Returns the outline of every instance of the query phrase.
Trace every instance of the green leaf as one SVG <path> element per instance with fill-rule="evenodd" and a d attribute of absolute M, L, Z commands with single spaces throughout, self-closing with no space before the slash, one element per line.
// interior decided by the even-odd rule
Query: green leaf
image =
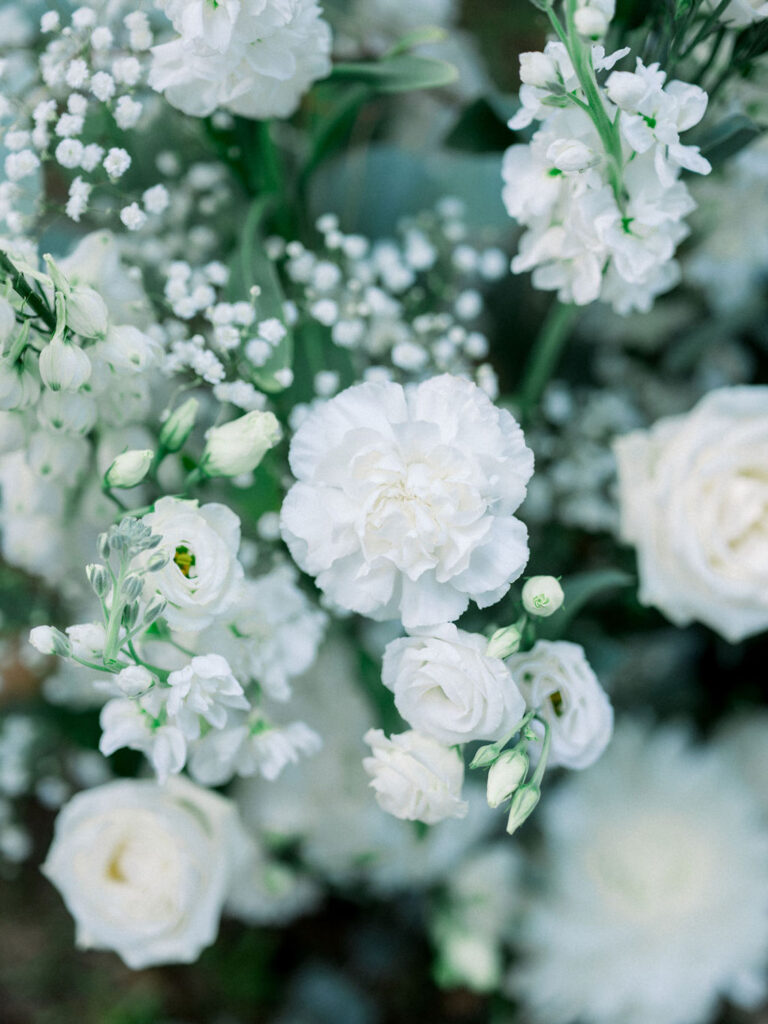
<path fill-rule="evenodd" d="M 284 308 L 284 295 L 273 264 L 264 251 L 262 225 L 273 199 L 262 196 L 253 202 L 245 224 L 231 282 L 234 293 L 241 297 L 248 294 L 251 287 L 256 286 L 261 290 L 255 305 L 258 319 L 262 320 L 275 317 L 286 327 L 286 336 L 275 346 L 269 359 L 263 367 L 255 368 L 243 359 L 239 368 L 244 378 L 268 393 L 277 393 L 285 389 L 285 384 L 279 382 L 275 376 L 279 371 L 291 368 L 293 353 L 293 337 L 290 327 L 285 323 Z"/>
<path fill-rule="evenodd" d="M 538 636 L 551 640 L 559 639 L 566 634 L 571 624 L 587 604 L 596 599 L 605 597 L 612 591 L 634 585 L 637 580 L 630 574 L 616 569 L 604 569 L 574 575 L 561 581 L 566 600 L 561 609 L 550 619 L 540 620 L 536 623 Z"/>
<path fill-rule="evenodd" d="M 345 147 L 353 131 L 362 107 L 372 95 L 370 88 L 364 85 L 344 89 L 339 101 L 327 109 L 319 120 L 319 128 L 312 140 L 310 152 L 301 173 L 301 186 L 305 186 L 313 171 L 327 159 Z"/>
<path fill-rule="evenodd" d="M 737 64 L 748 62 L 768 51 L 768 22 L 761 21 L 747 28 L 738 35 L 735 42 L 732 61 Z"/>
<path fill-rule="evenodd" d="M 428 25 L 415 29 L 404 36 L 385 54 L 385 58 L 390 58 L 405 53 L 419 46 L 430 45 L 445 41 L 449 36 L 443 28 L 436 26 Z"/>
<path fill-rule="evenodd" d="M 714 166 L 718 166 L 750 144 L 763 133 L 762 129 L 749 118 L 743 115 L 734 115 L 714 126 L 701 145 L 702 153 Z"/>
<path fill-rule="evenodd" d="M 408 54 L 401 54 L 375 62 L 353 62 L 336 64 L 330 77 L 331 81 L 336 80 L 355 81 L 369 86 L 378 93 L 393 93 L 443 87 L 458 80 L 458 70 L 449 62 Z"/>

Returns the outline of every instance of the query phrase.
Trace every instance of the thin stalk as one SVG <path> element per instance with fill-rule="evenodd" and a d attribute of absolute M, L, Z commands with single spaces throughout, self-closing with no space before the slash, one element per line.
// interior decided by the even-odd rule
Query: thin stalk
<path fill-rule="evenodd" d="M 543 719 L 536 719 L 544 726 L 544 733 L 543 744 L 540 757 L 534 774 L 531 780 L 530 785 L 539 789 L 547 765 L 551 743 L 551 728 L 548 722 Z"/>
<path fill-rule="evenodd" d="M 578 315 L 578 307 L 564 304 L 556 300 L 550 308 L 541 330 L 535 342 L 526 367 L 519 393 L 519 404 L 524 419 L 537 404 L 559 361 L 565 346 L 570 336 L 572 327 Z"/>
<path fill-rule="evenodd" d="M 27 282 L 24 277 L 4 252 L 0 251 L 0 269 L 9 274 L 12 282 L 13 290 L 23 298 L 25 302 L 46 325 L 53 332 L 56 328 L 56 319 L 53 313 L 37 293 Z"/>

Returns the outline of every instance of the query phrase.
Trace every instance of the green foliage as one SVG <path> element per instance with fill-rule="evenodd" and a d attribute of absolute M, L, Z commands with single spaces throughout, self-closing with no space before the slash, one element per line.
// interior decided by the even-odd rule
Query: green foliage
<path fill-rule="evenodd" d="M 537 625 L 538 635 L 545 639 L 554 640 L 560 639 L 566 635 L 572 623 L 587 605 L 596 600 L 604 599 L 614 591 L 636 585 L 635 577 L 625 572 L 615 569 L 601 569 L 572 575 L 561 581 L 565 596 L 565 601 L 561 610 L 550 619 L 541 620 Z"/>
<path fill-rule="evenodd" d="M 336 64 L 330 77 L 331 81 L 348 81 L 361 83 L 366 85 L 376 92 L 386 94 L 444 87 L 458 80 L 458 71 L 453 65 L 445 61 L 422 57 L 411 54 L 396 53 L 395 55 L 376 62 L 352 62 Z"/>

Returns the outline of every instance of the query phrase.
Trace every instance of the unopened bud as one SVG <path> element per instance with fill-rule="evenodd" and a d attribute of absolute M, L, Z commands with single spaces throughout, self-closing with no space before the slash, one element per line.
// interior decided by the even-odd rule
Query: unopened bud
<path fill-rule="evenodd" d="M 208 432 L 206 445 L 200 466 L 208 476 L 236 476 L 253 471 L 261 461 L 268 450 L 278 443 L 282 435 L 280 424 L 272 412 L 253 411 L 222 426 L 213 428 Z"/>
<path fill-rule="evenodd" d="M 143 621 L 145 626 L 149 626 L 164 614 L 168 602 L 162 598 L 158 597 L 150 603 L 145 612 Z"/>
<path fill-rule="evenodd" d="M 71 652 L 71 646 L 67 637 L 59 630 L 50 626 L 45 625 L 32 628 L 29 635 L 29 642 L 40 654 L 51 655 L 55 654 L 66 658 Z"/>
<path fill-rule="evenodd" d="M 97 542 L 97 548 L 100 555 L 105 560 L 109 558 L 110 552 L 110 544 L 109 535 L 106 531 L 99 534 Z"/>
<path fill-rule="evenodd" d="M 138 601 L 132 601 L 124 606 L 122 617 L 122 623 L 128 631 L 132 630 L 138 621 L 140 608 Z"/>
<path fill-rule="evenodd" d="M 146 567 L 147 572 L 152 573 L 162 570 L 168 563 L 170 559 L 170 555 L 166 552 L 157 552 L 151 556 Z"/>
<path fill-rule="evenodd" d="M 486 652 L 486 656 L 502 659 L 506 658 L 515 653 L 519 650 L 522 639 L 522 635 L 519 629 L 513 625 L 499 629 L 490 638 Z"/>
<path fill-rule="evenodd" d="M 110 591 L 111 585 L 109 574 L 105 566 L 97 563 L 86 566 L 86 574 L 90 584 L 97 596 L 101 599 L 105 598 Z"/>
<path fill-rule="evenodd" d="M 114 682 L 126 697 L 131 698 L 138 696 L 148 690 L 153 686 L 155 679 L 151 672 L 143 666 L 133 665 L 123 669 L 114 677 Z"/>
<path fill-rule="evenodd" d="M 40 353 L 38 366 L 41 378 L 46 387 L 54 391 L 64 390 L 69 391 L 77 391 L 87 382 L 91 375 L 91 363 L 86 353 L 78 346 L 64 341 L 60 338 L 54 338 Z"/>
<path fill-rule="evenodd" d="M 72 332 L 86 338 L 102 337 L 106 334 L 108 326 L 108 311 L 103 299 L 94 289 L 86 286 L 74 286 L 66 298 L 66 323 Z"/>
<path fill-rule="evenodd" d="M 610 19 L 606 13 L 596 7 L 588 5 L 580 8 L 575 12 L 574 19 L 575 26 L 580 35 L 593 40 L 601 39 L 608 30 Z"/>
<path fill-rule="evenodd" d="M 185 443 L 193 429 L 199 404 L 196 399 L 190 398 L 170 415 L 163 425 L 160 432 L 159 441 L 161 448 L 170 454 L 179 451 Z"/>
<path fill-rule="evenodd" d="M 150 468 L 155 454 L 150 450 L 131 450 L 118 455 L 109 467 L 104 477 L 105 485 L 110 488 L 130 488 L 136 486 L 143 480 Z"/>
<path fill-rule="evenodd" d="M 557 67 L 551 57 L 539 51 L 521 53 L 519 60 L 519 71 L 521 80 L 524 84 L 542 88 L 558 82 L 558 74 Z"/>
<path fill-rule="evenodd" d="M 513 795 L 524 781 L 529 767 L 529 760 L 527 755 L 523 750 L 515 749 L 503 752 L 489 770 L 487 784 L 487 801 L 490 807 L 495 808 Z"/>
<path fill-rule="evenodd" d="M 523 606 L 530 615 L 541 617 L 549 617 L 561 608 L 564 600 L 564 593 L 560 584 L 557 579 L 551 576 L 538 576 L 530 578 L 525 584 L 522 591 Z"/>
<path fill-rule="evenodd" d="M 470 769 L 485 768 L 493 764 L 500 755 L 503 745 L 502 743 L 493 743 L 479 748 L 475 754 L 470 765 Z"/>
<path fill-rule="evenodd" d="M 517 790 L 512 799 L 506 831 L 511 835 L 527 820 L 539 802 L 541 794 L 539 786 L 527 785 Z"/>
<path fill-rule="evenodd" d="M 143 590 L 143 582 L 140 576 L 132 574 L 125 578 L 123 582 L 122 591 L 125 598 L 130 601 L 135 601 L 141 594 Z"/>

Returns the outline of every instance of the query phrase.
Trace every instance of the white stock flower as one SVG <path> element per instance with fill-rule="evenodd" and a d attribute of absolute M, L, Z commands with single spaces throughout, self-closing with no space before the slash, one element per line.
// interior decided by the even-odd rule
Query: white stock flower
<path fill-rule="evenodd" d="M 190 760 L 190 771 L 197 780 L 207 785 L 220 785 L 230 780 L 234 774 L 247 777 L 259 774 L 269 781 L 276 780 L 288 765 L 297 763 L 301 756 L 312 756 L 323 746 L 320 736 L 303 722 L 294 722 L 284 726 L 271 726 L 257 718 L 252 721 L 244 716 L 230 714 L 224 729 L 209 732 L 195 744 Z"/>
<path fill-rule="evenodd" d="M 432 825 L 449 818 L 463 818 L 469 807 L 461 798 L 464 770 L 463 760 L 457 751 L 415 731 L 410 731 L 387 738 L 381 729 L 371 729 L 364 735 L 365 742 L 372 748 L 372 756 L 364 758 L 363 765 L 371 780 L 370 784 L 382 809 L 397 818 L 420 821 Z"/>
<path fill-rule="evenodd" d="M 237 557 L 240 541 L 240 522 L 237 516 L 224 505 L 211 503 L 198 508 L 198 502 L 165 496 L 155 504 L 154 511 L 144 517 L 143 522 L 163 538 L 158 550 L 168 553 L 169 562 L 163 569 L 146 576 L 146 591 L 148 598 L 158 591 L 168 602 L 164 616 L 173 629 L 198 631 L 211 624 L 214 619 L 229 612 L 236 601 L 243 572 Z"/>
<path fill-rule="evenodd" d="M 532 1021 L 543 1024 L 570 1024 L 577 1019 L 596 1024 L 689 1024 L 713 1020 L 722 997 L 754 1007 L 765 995 L 768 946 L 768 833 L 752 796 L 716 746 L 691 748 L 684 732 L 673 728 L 654 731 L 628 723 L 617 730 L 611 749 L 592 771 L 572 776 L 544 802 L 538 820 L 543 832 L 545 858 L 536 863 L 541 885 L 538 892 L 527 890 L 527 914 L 517 931 L 523 954 L 508 986 Z"/>
<path fill-rule="evenodd" d="M 106 485 L 113 488 L 132 488 L 142 481 L 150 469 L 155 454 L 150 449 L 126 451 L 120 454 L 111 463 L 104 477 Z"/>
<path fill-rule="evenodd" d="M 183 731 L 175 724 L 168 724 L 165 706 L 169 694 L 156 687 L 137 700 L 115 698 L 103 706 L 100 716 L 102 734 L 98 748 L 104 756 L 109 756 L 119 749 L 126 748 L 143 752 L 151 763 L 159 781 L 163 783 L 172 775 L 176 775 L 183 769 L 187 754 L 187 743 Z"/>
<path fill-rule="evenodd" d="M 298 584 L 297 571 L 292 564 L 286 563 L 255 579 L 245 580 L 241 585 L 239 595 L 230 621 L 219 621 L 199 635 L 197 647 L 220 651 L 229 661 L 236 676 L 244 681 L 254 679 L 272 699 L 283 701 L 288 699 L 291 693 L 289 681 L 309 669 L 315 659 L 327 625 L 327 615 L 311 603 Z"/>
<path fill-rule="evenodd" d="M 169 103 L 191 116 L 206 117 L 219 107 L 249 118 L 289 117 L 296 109 L 302 96 L 315 80 L 326 77 L 330 71 L 331 32 L 315 0 L 228 0 L 214 9 L 204 0 L 166 0 L 162 5 L 180 36 L 153 48 L 149 84 L 164 94 Z"/>
<path fill-rule="evenodd" d="M 622 538 L 637 548 L 640 583 L 639 596 L 641 603 L 655 606 L 680 627 L 699 620 L 734 643 L 768 628 L 768 472 L 768 387 L 748 386 L 715 390 L 704 397 L 690 413 L 658 421 L 649 431 L 637 431 L 615 441 L 619 469 Z"/>
<path fill-rule="evenodd" d="M 408 389 L 394 383 L 366 383 L 352 387 L 314 410 L 299 428 L 290 446 L 290 465 L 298 481 L 287 494 L 281 516 L 282 534 L 296 561 L 336 605 L 382 621 L 400 616 L 407 629 L 438 624 L 459 618 L 472 599 L 482 608 L 499 601 L 523 570 L 528 558 L 527 530 L 514 514 L 524 499 L 534 460 L 517 423 L 507 411 L 497 409 L 475 384 L 445 374 Z"/>
<path fill-rule="evenodd" d="M 487 655 L 488 641 L 484 636 L 465 632 L 450 624 L 390 642 L 385 650 L 382 669 L 382 682 L 394 693 L 396 709 L 412 728 L 447 745 L 459 744 L 476 740 L 498 740 L 509 736 L 525 714 L 525 702 L 504 661 Z"/>
<path fill-rule="evenodd" d="M 166 707 L 168 715 L 181 729 L 187 740 L 196 739 L 200 734 L 200 715 L 215 729 L 223 729 L 227 719 L 227 708 L 249 710 L 250 706 L 241 686 L 233 675 L 227 661 L 217 653 L 192 658 L 191 662 L 183 668 L 169 674 L 168 683 L 171 688 Z"/>
<path fill-rule="evenodd" d="M 551 747 L 548 765 L 579 769 L 589 767 L 602 755 L 613 734 L 613 709 L 605 693 L 586 659 L 583 648 L 579 645 L 563 641 L 538 640 L 531 651 L 510 656 L 507 663 L 530 708 L 538 710 L 551 729 Z M 540 733 L 541 727 L 535 721 L 531 726 Z M 535 756 L 539 745 L 533 745 L 530 752 Z"/>
<path fill-rule="evenodd" d="M 134 970 L 158 964 L 193 962 L 216 939 L 221 911 L 249 844 L 233 803 L 181 779 L 176 779 L 163 788 L 150 781 L 120 780 L 80 793 L 67 803 L 57 818 L 54 838 L 42 871 L 58 889 L 76 922 L 78 947 L 113 950 Z"/>

